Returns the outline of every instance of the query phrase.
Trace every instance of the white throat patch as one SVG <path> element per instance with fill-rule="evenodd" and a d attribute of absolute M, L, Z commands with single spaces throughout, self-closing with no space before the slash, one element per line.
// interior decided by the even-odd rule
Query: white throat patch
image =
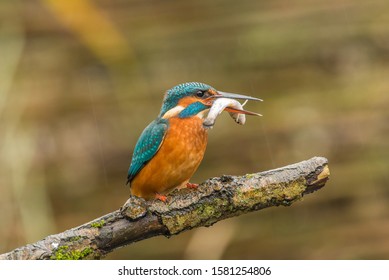
<path fill-rule="evenodd" d="M 179 105 L 167 111 L 162 117 L 162 118 L 166 119 L 170 119 L 169 118 L 177 116 L 179 113 L 185 109 L 185 107 Z"/>

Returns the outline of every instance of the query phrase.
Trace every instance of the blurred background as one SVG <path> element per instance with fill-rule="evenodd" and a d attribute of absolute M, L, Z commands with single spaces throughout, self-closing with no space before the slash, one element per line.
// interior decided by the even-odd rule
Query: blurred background
<path fill-rule="evenodd" d="M 206 156 L 192 181 L 199 183 L 208 178 L 225 174 L 239 175 L 271 169 L 318 156 L 328 157 L 332 176 L 326 187 L 290 207 L 271 208 L 222 221 L 209 228 L 199 228 L 170 238 L 158 237 L 127 246 L 108 255 L 108 259 L 385 259 L 389 256 L 389 2 L 385 0 L 272 1 L 228 0 L 205 1 L 103 0 L 13 0 L 0 3 L 0 254 L 84 223 L 119 208 L 130 196 L 125 181 L 134 145 L 143 128 L 158 115 L 164 91 L 181 82 L 200 81 L 219 89 L 264 98 L 263 103 L 249 103 L 246 108 L 263 114 L 262 118 L 249 117 L 245 126 L 236 125 L 226 113 L 221 115 L 210 134 Z"/>

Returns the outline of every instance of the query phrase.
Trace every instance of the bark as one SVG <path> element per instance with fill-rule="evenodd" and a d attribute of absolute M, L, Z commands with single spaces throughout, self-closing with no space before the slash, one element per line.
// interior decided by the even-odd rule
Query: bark
<path fill-rule="evenodd" d="M 288 206 L 301 199 L 304 195 L 309 194 L 323 187 L 329 177 L 328 159 L 320 157 L 315 157 L 308 160 L 273 170 L 240 176 L 234 176 L 224 175 L 218 178 L 212 178 L 204 182 L 196 189 L 184 189 L 176 190 L 169 194 L 167 203 L 158 200 L 148 201 L 135 197 L 130 197 L 126 203 L 120 209 L 85 224 L 45 238 L 33 244 L 29 244 L 4 254 L 0 255 L 0 260 L 27 259 L 99 259 L 117 248 L 145 239 L 160 235 L 171 236 L 190 229 L 202 226 L 209 226 L 221 220 L 231 217 L 273 206 Z"/>

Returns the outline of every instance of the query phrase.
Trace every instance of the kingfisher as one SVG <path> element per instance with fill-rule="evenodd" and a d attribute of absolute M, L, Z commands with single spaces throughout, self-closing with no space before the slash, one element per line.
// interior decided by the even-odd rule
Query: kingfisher
<path fill-rule="evenodd" d="M 190 82 L 177 85 L 166 91 L 160 112 L 157 118 L 150 123 L 142 132 L 135 146 L 127 178 L 127 184 L 130 184 L 131 194 L 148 200 L 155 199 L 166 201 L 166 194 L 176 188 L 190 187 L 194 188 L 198 185 L 188 182 L 202 161 L 207 145 L 207 138 L 209 127 L 203 124 L 207 112 L 218 98 L 239 99 L 260 101 L 260 99 L 243 95 L 219 91 L 206 84 L 198 82 Z M 251 112 L 235 108 L 227 107 L 226 111 L 237 114 L 256 114 Z"/>

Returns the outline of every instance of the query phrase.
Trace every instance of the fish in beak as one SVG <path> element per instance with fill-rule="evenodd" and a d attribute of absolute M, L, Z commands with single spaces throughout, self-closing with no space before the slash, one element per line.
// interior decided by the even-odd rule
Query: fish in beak
<path fill-rule="evenodd" d="M 245 115 L 263 116 L 262 115 L 254 112 L 249 111 L 242 109 L 248 100 L 258 101 L 262 101 L 261 99 L 249 96 L 231 93 L 222 92 L 218 91 L 216 95 L 212 96 L 216 99 L 213 102 L 207 117 L 203 122 L 203 126 L 208 129 L 212 128 L 215 123 L 217 116 L 223 112 L 224 110 L 228 112 L 235 121 L 239 124 L 243 125 L 245 122 Z M 243 105 L 239 102 L 234 99 L 242 99 L 246 100 Z"/>

